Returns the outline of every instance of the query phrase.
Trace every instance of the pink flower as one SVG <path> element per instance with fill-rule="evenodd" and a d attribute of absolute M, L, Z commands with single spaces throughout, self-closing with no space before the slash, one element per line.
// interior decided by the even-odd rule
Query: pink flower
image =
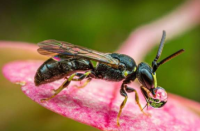
<path fill-rule="evenodd" d="M 95 127 L 104 130 L 137 130 L 155 130 L 159 129 L 164 130 L 194 130 L 200 127 L 198 123 L 200 122 L 200 118 L 193 113 L 184 106 L 178 101 L 172 97 L 169 97 L 168 103 L 161 109 L 151 109 L 147 112 L 151 114 L 151 118 L 142 114 L 134 100 L 134 95 L 129 94 L 128 102 L 126 106 L 123 110 L 120 120 L 121 124 L 119 128 L 116 123 L 117 114 L 119 110 L 119 104 L 123 101 L 123 97 L 120 96 L 119 91 L 120 84 L 113 83 L 107 82 L 100 80 L 93 80 L 88 86 L 83 89 L 78 89 L 73 86 L 78 83 L 73 83 L 66 89 L 61 92 L 61 93 L 51 100 L 45 103 L 41 103 L 40 100 L 47 97 L 52 95 L 52 89 L 56 89 L 62 82 L 62 80 L 58 81 L 38 87 L 35 86 L 33 78 L 37 69 L 42 63 L 42 61 L 19 61 L 15 62 L 12 62 L 4 66 L 3 70 L 4 76 L 12 82 L 22 85 L 22 91 L 29 97 L 33 100 L 45 107 L 55 112 L 64 116 Z M 141 103 L 144 107 L 145 103 L 146 103 L 141 94 L 139 94 Z M 136 84 L 131 86 L 136 87 Z"/>
<path fill-rule="evenodd" d="M 3 75 L 9 80 L 14 83 L 20 84 L 23 92 L 34 101 L 47 108 L 59 114 L 102 130 L 121 130 L 125 131 L 132 130 L 200 130 L 200 117 L 186 107 L 189 107 L 198 111 L 200 108 L 200 104 L 174 95 L 168 95 L 168 103 L 161 109 L 150 109 L 145 111 L 151 114 L 151 116 L 147 116 L 141 113 L 135 101 L 135 97 L 134 93 L 128 94 L 129 98 L 120 118 L 120 128 L 116 124 L 119 107 L 124 98 L 120 95 L 119 91 L 121 83 L 114 83 L 101 80 L 94 80 L 82 89 L 78 89 L 74 86 L 80 83 L 74 82 L 70 83 L 67 89 L 65 89 L 54 98 L 47 102 L 43 103 L 39 102 L 43 98 L 47 98 L 53 94 L 52 90 L 57 88 L 62 84 L 63 80 L 56 81 L 54 82 L 36 87 L 34 83 L 34 76 L 38 68 L 44 61 L 32 60 L 27 61 L 17 61 L 6 64 L 3 68 Z M 183 27 L 186 29 L 192 27 L 198 21 L 194 19 L 192 24 L 188 24 L 188 19 L 197 18 L 190 15 L 186 16 L 182 14 L 186 8 L 184 6 L 177 11 L 182 10 L 179 19 L 174 19 L 176 12 L 159 21 L 149 25 L 150 26 L 144 26 L 133 33 L 118 52 L 127 54 L 133 57 L 138 63 L 147 51 L 151 49 L 153 46 L 160 38 L 162 30 L 165 29 L 169 35 L 172 34 L 170 37 L 181 32 Z M 28 50 L 36 53 L 37 46 L 20 43 L 8 42 L 0 42 L 0 48 L 15 48 L 19 50 L 22 49 Z M 140 103 L 144 106 L 146 102 L 137 87 L 139 87 L 136 82 L 129 85 L 139 91 Z M 191 12 L 196 9 L 197 4 L 193 4 L 196 2 L 187 3 L 187 11 Z M 175 25 L 181 20 L 183 20 L 182 24 Z M 166 24 L 170 21 L 171 25 Z M 191 26 L 184 26 L 189 25 Z"/>

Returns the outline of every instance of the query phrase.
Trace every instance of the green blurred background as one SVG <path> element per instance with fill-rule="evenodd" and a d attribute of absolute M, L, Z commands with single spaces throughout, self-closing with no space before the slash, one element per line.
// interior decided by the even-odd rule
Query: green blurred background
<path fill-rule="evenodd" d="M 107 52 L 114 52 L 127 37 L 131 31 L 144 24 L 147 24 L 165 15 L 184 2 L 183 0 L 163 1 L 158 0 L 150 1 L 149 0 L 137 1 L 109 0 L 111 1 L 84 0 L 80 1 L 76 0 L 72 1 L 62 0 L 57 1 L 49 0 L 21 0 L 17 1 L 11 0 L 0 1 L 0 40 L 19 41 L 34 43 L 48 39 L 56 39 L 73 43 L 100 51 Z M 82 130 L 93 131 L 97 129 L 88 126 L 63 117 L 52 112 L 42 107 L 31 100 L 22 93 L 18 85 L 15 85 L 7 81 L 1 74 L 0 79 L 1 86 L 0 97 L 0 131 L 14 131 L 18 130 L 23 131 L 29 130 L 30 131 L 42 131 L 46 130 L 50 131 L 57 130 Z M 185 48 L 186 52 L 174 60 L 162 66 L 157 72 L 158 81 L 160 85 L 170 92 L 198 101 L 200 101 L 200 86 L 199 77 L 200 67 L 200 53 L 199 49 L 200 43 L 200 25 L 167 42 L 162 57 L 171 54 L 173 49 Z M 0 54 L 2 57 L 0 61 L 0 68 L 5 63 L 12 60 L 21 59 L 34 58 L 34 56 L 30 54 L 25 54 L 15 53 L 11 51 L 0 50 Z M 151 63 L 157 51 L 157 46 L 144 58 L 146 62 Z"/>

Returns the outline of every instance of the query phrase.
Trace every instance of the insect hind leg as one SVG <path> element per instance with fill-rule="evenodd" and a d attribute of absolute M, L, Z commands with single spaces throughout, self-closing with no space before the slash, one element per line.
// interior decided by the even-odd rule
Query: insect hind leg
<path fill-rule="evenodd" d="M 76 85 L 77 88 L 84 88 L 92 79 L 93 78 L 89 78 L 80 86 L 78 86 Z"/>
<path fill-rule="evenodd" d="M 84 79 L 87 78 L 87 80 L 81 86 L 78 86 L 76 85 L 77 88 L 82 88 L 85 87 L 93 79 L 90 77 L 89 76 L 93 72 L 89 71 L 81 75 L 79 74 L 80 75 L 79 78 L 72 79 L 73 81 L 80 81 Z M 87 78 L 88 77 L 88 78 Z"/>
<path fill-rule="evenodd" d="M 90 73 L 91 75 L 91 71 L 89 71 L 81 75 L 81 73 L 73 73 L 70 77 L 65 80 L 59 88 L 54 90 L 54 94 L 51 96 L 47 98 L 41 99 L 41 102 L 44 102 L 49 100 L 53 98 L 58 94 L 65 88 L 69 85 L 71 81 L 76 80 L 74 81 L 79 81 L 83 79 L 89 75 Z M 79 78 L 74 78 L 75 76 L 79 76 Z M 89 77 L 88 80 L 90 79 Z"/>

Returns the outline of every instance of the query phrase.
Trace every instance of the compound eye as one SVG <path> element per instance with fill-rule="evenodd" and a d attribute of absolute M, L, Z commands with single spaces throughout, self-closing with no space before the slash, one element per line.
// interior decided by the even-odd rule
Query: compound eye
<path fill-rule="evenodd" d="M 154 80 L 152 75 L 147 69 L 143 69 L 141 72 L 141 75 L 142 81 L 141 81 L 144 86 L 149 89 L 155 88 L 154 87 Z"/>

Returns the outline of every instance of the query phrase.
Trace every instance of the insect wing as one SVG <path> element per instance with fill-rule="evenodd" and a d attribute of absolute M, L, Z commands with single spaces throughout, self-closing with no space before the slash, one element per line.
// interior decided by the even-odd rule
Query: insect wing
<path fill-rule="evenodd" d="M 79 46 L 75 45 L 65 42 L 53 40 L 47 40 L 39 43 L 38 44 L 39 47 L 38 51 L 40 54 L 45 55 L 52 56 L 52 57 L 60 55 L 65 55 L 67 57 L 77 57 L 84 58 L 92 60 L 109 64 L 114 65 L 118 65 L 119 61 L 113 58 L 107 53 L 103 53 L 99 52 L 89 49 Z"/>

